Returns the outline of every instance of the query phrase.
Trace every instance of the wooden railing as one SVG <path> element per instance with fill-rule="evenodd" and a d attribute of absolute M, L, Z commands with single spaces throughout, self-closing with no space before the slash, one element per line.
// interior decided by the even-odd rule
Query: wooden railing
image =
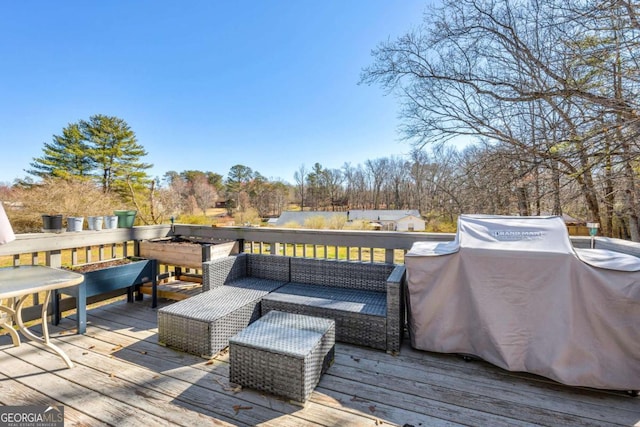
<path fill-rule="evenodd" d="M 41 264 L 56 267 L 62 266 L 63 260 L 63 252 L 67 252 L 71 255 L 70 264 L 78 264 L 83 258 L 87 262 L 103 260 L 109 257 L 105 253 L 117 246 L 122 246 L 126 255 L 135 255 L 135 249 L 130 247 L 141 240 L 157 238 L 166 236 L 170 231 L 170 226 L 149 226 L 140 227 L 78 232 L 17 234 L 15 241 L 5 245 L 0 245 L 0 260 L 6 261 L 7 257 L 12 258 L 11 265 L 30 264 Z M 97 259 L 93 259 L 94 254 L 97 247 Z"/>
<path fill-rule="evenodd" d="M 15 241 L 5 245 L 0 245 L 0 266 L 43 265 L 54 267 L 70 266 L 97 261 L 102 261 L 113 258 L 137 255 L 139 241 L 166 236 L 170 230 L 170 226 L 151 226 L 95 231 L 86 231 L 78 232 L 18 234 Z M 39 318 L 41 308 L 40 301 L 43 295 L 33 294 L 30 302 L 23 311 L 23 319 L 27 321 Z M 92 298 L 87 302 L 91 303 L 117 296 L 118 292 Z M 75 302 L 68 299 L 61 304 L 63 311 L 72 308 L 71 304 Z"/>
<path fill-rule="evenodd" d="M 176 235 L 186 237 L 217 240 L 238 240 L 242 252 L 281 254 L 304 257 L 335 258 L 373 262 L 388 262 L 403 263 L 406 252 L 418 241 L 451 241 L 455 234 L 439 233 L 340 230 L 285 229 L 250 227 L 215 227 L 191 225 L 156 225 L 109 230 L 73 232 L 66 232 L 58 234 L 46 233 L 18 234 L 15 242 L 0 246 L 0 265 L 23 265 L 40 264 L 55 267 L 100 261 L 121 256 L 138 255 L 138 245 L 140 241 Z M 640 244 L 614 239 L 596 237 L 596 247 L 615 250 L 640 257 Z M 575 247 L 590 247 L 590 237 L 573 237 L 572 241 Z M 24 314 L 27 319 L 32 312 L 34 319 L 39 311 L 39 295 L 33 295 L 33 307 Z"/>
<path fill-rule="evenodd" d="M 207 239 L 237 240 L 241 242 L 241 251 L 248 252 L 258 252 L 274 254 L 285 254 L 293 256 L 325 258 L 343 258 L 349 260 L 355 260 L 375 262 L 389 262 L 404 263 L 404 253 L 409 250 L 414 242 L 427 240 L 434 241 L 448 241 L 453 239 L 454 234 L 379 231 L 339 230 L 282 229 L 274 228 L 248 227 L 213 227 L 182 225 L 176 225 L 174 231 L 176 235 L 183 235 Z"/>

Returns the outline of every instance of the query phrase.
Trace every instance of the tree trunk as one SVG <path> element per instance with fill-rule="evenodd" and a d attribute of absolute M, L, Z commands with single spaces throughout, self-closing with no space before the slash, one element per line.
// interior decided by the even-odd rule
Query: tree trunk
<path fill-rule="evenodd" d="M 525 186 L 521 186 L 516 189 L 518 202 L 518 208 L 520 216 L 529 216 L 530 212 L 528 202 L 527 192 Z"/>
<path fill-rule="evenodd" d="M 605 165 L 604 170 L 604 189 L 605 211 L 603 221 L 602 234 L 608 237 L 614 237 L 613 228 L 613 221 L 615 197 L 613 177 L 612 175 L 613 171 L 612 160 L 610 150 L 610 143 L 607 141 L 605 149 L 606 149 L 606 157 L 604 161 Z"/>

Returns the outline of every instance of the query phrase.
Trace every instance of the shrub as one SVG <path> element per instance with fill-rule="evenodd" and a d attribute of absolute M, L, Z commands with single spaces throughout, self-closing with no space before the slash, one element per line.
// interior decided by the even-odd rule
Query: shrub
<path fill-rule="evenodd" d="M 255 208 L 249 208 L 243 211 L 237 212 L 233 215 L 235 224 L 240 226 L 245 225 L 259 225 L 262 223 L 262 219 Z"/>
<path fill-rule="evenodd" d="M 106 194 L 99 187 L 89 180 L 80 178 L 69 179 L 51 178 L 27 188 L 16 189 L 13 198 L 20 205 L 20 209 L 12 209 L 11 216 L 12 226 L 16 232 L 21 233 L 40 231 L 42 224 L 41 214 L 61 214 L 65 216 L 91 216 L 112 214 L 115 209 L 122 209 L 122 203 L 116 195 Z"/>
<path fill-rule="evenodd" d="M 344 228 L 346 229 L 355 230 L 369 230 L 370 228 L 368 225 L 368 223 L 362 220 L 356 220 L 346 223 L 346 224 Z"/>
<path fill-rule="evenodd" d="M 426 227 L 426 231 L 431 232 L 455 233 L 457 229 L 457 225 L 458 224 L 436 218 L 429 220 L 429 221 Z"/>
<path fill-rule="evenodd" d="M 334 230 L 340 230 L 344 229 L 347 222 L 347 218 L 346 215 L 335 215 L 331 217 L 330 217 L 329 221 L 328 228 Z"/>
<path fill-rule="evenodd" d="M 297 229 L 301 228 L 301 226 L 298 222 L 294 221 L 289 221 L 282 226 L 285 228 L 292 228 Z"/>
<path fill-rule="evenodd" d="M 325 218 L 321 216 L 314 216 L 307 218 L 304 223 L 304 227 L 306 228 L 313 229 L 324 229 L 325 227 Z"/>
<path fill-rule="evenodd" d="M 176 223 L 188 224 L 199 225 L 211 225 L 215 222 L 211 218 L 201 215 L 181 215 L 176 219 Z"/>

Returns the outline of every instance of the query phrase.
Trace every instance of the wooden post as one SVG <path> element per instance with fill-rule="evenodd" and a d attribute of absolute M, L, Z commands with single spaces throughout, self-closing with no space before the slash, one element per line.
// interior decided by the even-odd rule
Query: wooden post
<path fill-rule="evenodd" d="M 393 264 L 394 262 L 394 249 L 386 249 L 385 252 L 385 262 L 388 263 Z"/>

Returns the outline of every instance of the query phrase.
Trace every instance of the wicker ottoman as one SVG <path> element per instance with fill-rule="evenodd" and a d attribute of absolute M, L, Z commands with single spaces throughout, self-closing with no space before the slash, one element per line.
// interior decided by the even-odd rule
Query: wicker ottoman
<path fill-rule="evenodd" d="M 319 381 L 321 376 L 333 362 L 335 342 L 335 324 L 334 320 L 276 311 L 272 311 L 256 321 L 229 340 L 230 382 L 285 397 L 294 401 L 304 403 Z"/>
<path fill-rule="evenodd" d="M 267 294 L 270 287 L 276 288 L 281 285 L 264 280 L 255 279 L 257 289 L 221 286 L 162 308 L 158 312 L 158 339 L 161 344 L 196 355 L 209 358 L 228 346 L 228 339 L 236 334 L 260 317 L 260 302 L 263 296 Z"/>

